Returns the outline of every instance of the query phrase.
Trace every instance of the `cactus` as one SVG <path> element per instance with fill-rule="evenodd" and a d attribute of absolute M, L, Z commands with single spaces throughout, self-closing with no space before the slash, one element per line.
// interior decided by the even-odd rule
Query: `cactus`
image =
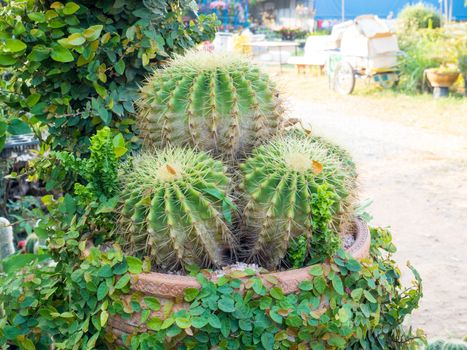
<path fill-rule="evenodd" d="M 38 250 L 39 246 L 39 240 L 36 234 L 32 233 L 27 238 L 25 246 L 25 252 L 28 253 L 32 253 L 36 254 Z"/>
<path fill-rule="evenodd" d="M 269 268 L 277 267 L 286 257 L 289 247 L 293 248 L 293 241 L 305 237 L 311 258 L 316 256 L 317 250 L 321 250 L 328 255 L 333 253 L 339 245 L 338 230 L 346 224 L 351 216 L 353 193 L 356 187 L 354 175 L 348 173 L 348 167 L 336 153 L 337 147 L 330 148 L 331 144 L 320 139 L 291 134 L 281 137 L 277 137 L 269 144 L 261 146 L 240 167 L 243 177 L 242 187 L 244 194 L 244 235 L 253 233 L 256 238 L 248 249 L 249 260 L 254 260 Z M 243 241 L 252 241 L 249 236 Z M 293 255 L 299 253 L 294 250 Z"/>
<path fill-rule="evenodd" d="M 200 51 L 193 51 L 182 57 L 176 57 L 164 69 L 156 71 L 142 90 L 142 97 L 138 103 L 140 111 L 138 120 L 144 145 L 163 147 L 167 145 L 196 147 L 204 151 L 209 151 L 220 155 L 226 160 L 230 160 L 249 152 L 250 148 L 275 134 L 282 120 L 283 108 L 273 83 L 269 80 L 268 76 L 252 65 L 246 59 L 231 53 L 225 54 L 216 54 Z"/>
<path fill-rule="evenodd" d="M 229 189 L 229 179 L 224 172 L 224 166 L 220 161 L 216 161 L 203 152 L 198 152 L 188 149 L 168 147 L 156 153 L 146 152 L 135 157 L 131 163 L 126 165 L 119 177 L 121 181 L 123 203 L 119 223 L 119 229 L 127 243 L 126 251 L 131 254 L 149 256 L 159 269 L 168 270 L 182 268 L 195 264 L 202 267 L 221 266 L 225 263 L 225 251 L 234 244 L 234 238 L 225 219 L 230 217 L 230 209 L 232 203 L 227 194 Z"/>
<path fill-rule="evenodd" d="M 0 261 L 4 259 L 15 252 L 13 240 L 13 231 L 9 221 L 1 216 L 0 218 Z M 0 268 L 1 270 L 1 263 Z"/>
<path fill-rule="evenodd" d="M 428 345 L 427 350 L 467 350 L 467 342 L 459 340 L 449 340 L 439 339 L 432 342 Z"/>

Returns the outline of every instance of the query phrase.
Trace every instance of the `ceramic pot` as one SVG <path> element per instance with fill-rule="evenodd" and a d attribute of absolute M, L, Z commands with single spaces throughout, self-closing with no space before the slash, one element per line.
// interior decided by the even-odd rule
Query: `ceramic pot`
<path fill-rule="evenodd" d="M 168 303 L 174 303 L 170 312 L 174 312 L 190 306 L 183 300 L 185 288 L 202 288 L 194 277 L 167 274 L 152 272 L 153 273 L 140 274 L 133 279 L 131 286 L 132 292 L 140 292 L 148 296 L 153 296 L 160 300 L 161 306 L 161 311 L 153 312 L 151 317 L 155 316 L 164 319 L 162 310 L 164 305 Z M 277 286 L 280 286 L 285 294 L 293 293 L 298 291 L 298 285 L 302 281 L 310 278 L 309 271 L 309 267 L 262 274 L 261 277 L 265 286 L 272 286 L 268 280 L 268 276 L 273 276 L 278 282 Z M 347 252 L 354 258 L 358 260 L 367 258 L 369 254 L 371 239 L 369 229 L 366 223 L 359 219 L 355 219 L 355 240 L 352 246 L 347 249 Z M 123 335 L 132 334 L 137 327 L 139 331 L 146 331 L 145 325 L 140 325 L 141 315 L 135 312 L 129 320 L 125 320 L 115 315 L 109 319 L 108 329 L 114 336 L 117 344 L 122 345 L 121 340 Z"/>

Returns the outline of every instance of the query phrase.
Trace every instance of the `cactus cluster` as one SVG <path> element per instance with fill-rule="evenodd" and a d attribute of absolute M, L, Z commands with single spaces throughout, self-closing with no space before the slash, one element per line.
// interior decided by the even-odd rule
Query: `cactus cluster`
<path fill-rule="evenodd" d="M 181 268 L 194 264 L 201 266 L 221 266 L 225 261 L 225 250 L 233 246 L 234 238 L 225 219 L 231 201 L 228 196 L 230 181 L 225 174 L 223 164 L 202 152 L 196 152 L 187 148 L 176 148 L 168 147 L 155 153 L 149 152 L 138 155 L 125 168 L 120 176 L 121 181 L 123 205 L 121 211 L 120 226 L 127 244 L 127 250 L 133 254 L 149 256 L 157 266 L 165 270 Z"/>
<path fill-rule="evenodd" d="M 139 103 L 139 123 L 144 144 L 161 148 L 168 145 L 179 146 L 190 146 L 222 156 L 226 160 L 235 159 L 250 151 L 253 146 L 277 133 L 282 117 L 283 108 L 274 85 L 268 77 L 244 58 L 233 54 L 214 54 L 201 51 L 193 51 L 182 57 L 175 58 L 164 69 L 156 71 L 142 90 L 142 97 Z"/>
<path fill-rule="evenodd" d="M 248 257 L 268 267 L 276 267 L 286 256 L 290 243 L 296 239 L 305 236 L 307 244 L 311 245 L 313 235 L 323 236 L 331 230 L 338 233 L 337 228 L 345 225 L 349 220 L 351 212 L 349 200 L 355 187 L 354 177 L 346 171 L 341 158 L 335 155 L 336 151 L 326 146 L 330 145 L 310 137 L 300 137 L 293 134 L 276 138 L 266 145 L 261 146 L 254 150 L 252 156 L 240 166 L 243 181 L 241 187 L 243 191 L 245 204 L 243 213 L 245 222 L 245 232 L 244 237 L 254 235 L 254 239 L 245 239 L 250 243 L 248 249 Z M 318 243 L 335 245 L 337 238 L 330 234 L 328 242 Z"/>
<path fill-rule="evenodd" d="M 283 264 L 294 267 L 302 266 L 311 259 L 317 260 L 334 254 L 340 243 L 339 232 L 346 231 L 353 218 L 356 187 L 356 170 L 349 154 L 337 146 L 321 138 L 311 136 L 304 131 L 283 129 L 283 109 L 274 86 L 267 76 L 243 58 L 233 55 L 192 52 L 183 57 L 176 57 L 163 69 L 156 71 L 143 88 L 138 118 L 143 138 L 143 152 L 129 161 L 119 176 L 122 189 L 122 203 L 118 229 L 124 239 L 127 253 L 150 257 L 159 270 L 186 269 L 188 265 L 195 264 L 201 267 L 218 267 L 230 262 L 227 252 L 272 269 Z M 236 200 L 230 197 L 234 188 Z"/>

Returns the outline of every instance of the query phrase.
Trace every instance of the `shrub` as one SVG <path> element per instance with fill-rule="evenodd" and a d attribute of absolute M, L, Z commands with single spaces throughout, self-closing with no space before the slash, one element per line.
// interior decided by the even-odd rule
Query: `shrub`
<path fill-rule="evenodd" d="M 438 67 L 442 62 L 446 60 L 446 51 L 442 51 L 441 47 L 445 47 L 443 42 L 445 39 L 441 30 L 413 30 L 411 29 L 405 32 L 398 33 L 400 48 L 404 51 L 404 55 L 400 59 L 399 65 L 400 77 L 398 88 L 406 92 L 413 93 L 420 92 L 426 88 L 425 74 L 424 73 L 426 69 Z"/>
<path fill-rule="evenodd" d="M 0 66 L 8 67 L 7 76 L 2 83 L 1 100 L 3 106 L 8 106 L 9 122 L 0 120 L 0 145 L 7 123 L 11 132 L 28 131 L 30 125 L 40 137 L 41 127 L 47 127 L 47 141 L 55 149 L 74 149 L 77 153 L 86 152 L 90 134 L 105 125 L 122 133 L 126 140 L 136 141 L 133 114 L 138 85 L 152 69 L 175 53 L 179 53 L 213 36 L 216 22 L 214 16 L 194 15 L 193 1 L 136 0 L 56 2 L 31 0 L 23 1 L 8 0 L 5 5 L 0 6 Z M 191 13 L 193 19 L 185 25 L 183 17 Z"/>
<path fill-rule="evenodd" d="M 141 111 L 139 118 L 145 145 L 161 147 L 167 145 L 195 147 L 218 154 L 227 159 L 234 159 L 250 151 L 254 145 L 269 138 L 277 132 L 282 118 L 283 109 L 276 89 L 269 77 L 242 57 L 230 54 L 213 54 L 205 52 L 192 52 L 184 56 L 175 58 L 165 69 L 155 72 L 142 91 L 143 97 L 140 103 Z"/>
<path fill-rule="evenodd" d="M 439 28 L 441 25 L 441 16 L 438 10 L 434 7 L 428 4 L 421 2 L 413 5 L 407 5 L 402 9 L 397 18 L 398 24 L 402 30 L 416 29 L 427 28 Z"/>

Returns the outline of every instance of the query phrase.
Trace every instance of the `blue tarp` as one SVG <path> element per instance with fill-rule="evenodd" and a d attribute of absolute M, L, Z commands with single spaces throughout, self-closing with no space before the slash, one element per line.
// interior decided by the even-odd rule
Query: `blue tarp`
<path fill-rule="evenodd" d="M 419 1 L 401 0 L 345 0 L 345 19 L 352 19 L 363 14 L 375 14 L 382 18 L 386 18 L 392 12 L 395 17 L 406 4 L 415 3 Z M 342 13 L 342 0 L 316 0 L 316 17 L 319 19 L 341 19 Z M 453 0 L 453 18 L 457 20 L 467 20 L 467 7 L 464 6 L 464 0 Z M 431 4 L 437 8 L 439 8 L 440 4 L 439 0 L 426 0 L 423 2 Z"/>

